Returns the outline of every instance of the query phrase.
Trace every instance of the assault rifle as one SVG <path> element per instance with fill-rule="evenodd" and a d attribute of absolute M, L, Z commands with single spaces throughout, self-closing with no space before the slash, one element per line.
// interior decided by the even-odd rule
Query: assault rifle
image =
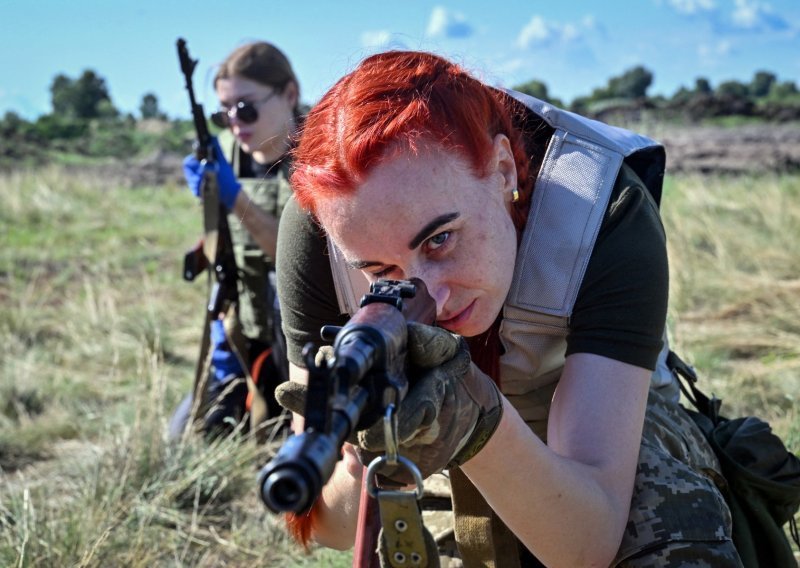
<path fill-rule="evenodd" d="M 330 478 L 337 462 L 341 458 L 343 445 L 353 432 L 369 427 L 383 417 L 387 448 L 386 455 L 375 459 L 364 471 L 359 510 L 353 567 L 372 568 L 378 566 L 378 536 L 386 518 L 399 511 L 404 517 L 422 497 L 422 481 L 419 470 L 406 458 L 397 454 L 397 411 L 409 388 L 406 372 L 407 320 L 430 324 L 434 323 L 436 306 L 421 280 L 410 281 L 382 280 L 372 284 L 360 303 L 360 308 L 344 327 L 328 326 L 322 327 L 322 338 L 333 343 L 333 356 L 317 364 L 312 343 L 305 346 L 303 356 L 309 373 L 304 431 L 287 439 L 274 458 L 263 467 L 259 475 L 260 494 L 267 507 L 274 512 L 302 513 L 309 510 Z M 373 481 L 382 465 L 397 466 L 398 462 L 411 472 L 416 482 L 416 492 L 379 492 Z M 425 559 L 422 522 L 418 511 L 415 524 L 398 518 L 390 525 L 405 523 L 417 528 L 408 531 L 401 543 L 407 550 L 397 550 L 400 540 L 392 539 L 394 555 Z"/>
<path fill-rule="evenodd" d="M 192 80 L 192 76 L 198 61 L 190 58 L 185 39 L 179 38 L 176 44 L 181 69 L 189 97 L 196 138 L 193 146 L 195 155 L 205 166 L 200 192 L 203 212 L 204 237 L 196 247 L 185 254 L 183 276 L 186 281 L 192 281 L 208 267 L 213 265 L 213 275 L 209 275 L 210 293 L 207 307 L 200 352 L 196 367 L 194 390 L 195 410 L 200 407 L 199 402 L 204 401 L 207 378 L 207 358 L 210 341 L 209 323 L 223 314 L 238 300 L 237 281 L 237 269 L 227 217 L 228 212 L 219 198 L 212 138 L 208 128 L 202 105 L 196 102 Z"/>
<path fill-rule="evenodd" d="M 361 307 L 344 327 L 326 326 L 321 329 L 322 338 L 333 342 L 333 358 L 317 363 L 312 343 L 305 346 L 303 356 L 309 372 L 304 431 L 287 439 L 274 458 L 264 466 L 259 476 L 260 493 L 265 504 L 271 511 L 301 513 L 309 510 L 332 474 L 336 462 L 340 459 L 343 444 L 354 431 L 369 427 L 383 417 L 390 404 L 397 409 L 408 391 L 405 363 L 407 336 L 407 321 L 418 321 L 431 324 L 435 318 L 435 304 L 421 281 L 378 280 L 361 300 Z"/>

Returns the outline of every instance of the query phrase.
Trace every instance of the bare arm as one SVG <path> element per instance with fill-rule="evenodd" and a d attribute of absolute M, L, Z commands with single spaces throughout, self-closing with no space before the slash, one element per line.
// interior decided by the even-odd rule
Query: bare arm
<path fill-rule="evenodd" d="M 362 466 L 355 455 L 353 446 L 345 443 L 343 459 L 338 462 L 331 478 L 324 487 L 319 501 L 317 523 L 311 538 L 326 547 L 342 550 L 350 548 L 354 545 L 360 499 Z M 290 363 L 290 380 L 307 385 L 308 374 L 305 369 Z M 303 428 L 303 416 L 294 413 L 292 426 L 295 433 L 300 433 Z"/>
<path fill-rule="evenodd" d="M 241 222 L 265 254 L 274 259 L 276 255 L 278 227 L 279 221 L 276 217 L 267 213 L 252 201 L 244 191 L 240 191 L 236 197 L 232 212 Z"/>
<path fill-rule="evenodd" d="M 504 400 L 504 416 L 495 434 L 478 455 L 462 466 L 463 470 L 518 538 L 547 566 L 608 566 L 618 550 L 629 512 L 651 371 L 592 354 L 575 354 L 569 356 L 552 404 L 548 425 L 548 446 L 534 435 L 508 401 Z"/>

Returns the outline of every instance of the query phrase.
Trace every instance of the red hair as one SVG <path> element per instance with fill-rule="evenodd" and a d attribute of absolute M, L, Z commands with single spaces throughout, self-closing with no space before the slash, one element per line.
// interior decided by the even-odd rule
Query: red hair
<path fill-rule="evenodd" d="M 323 97 L 307 116 L 298 145 L 294 152 L 292 183 L 297 201 L 305 209 L 313 212 L 321 199 L 354 191 L 357 185 L 385 156 L 388 150 L 400 148 L 415 151 L 422 139 L 433 141 L 448 150 L 458 153 L 471 165 L 476 175 L 483 176 L 492 151 L 493 138 L 501 132 L 509 138 L 516 163 L 520 195 L 519 210 L 523 213 L 518 231 L 524 226 L 532 182 L 529 178 L 529 161 L 520 132 L 514 127 L 507 95 L 480 82 L 454 63 L 431 53 L 411 51 L 391 51 L 368 57 L 352 72 L 340 79 Z"/>
<path fill-rule="evenodd" d="M 494 136 L 502 133 L 509 139 L 517 170 L 517 188 L 521 197 L 512 209 L 512 220 L 520 236 L 526 223 L 533 183 L 531 159 L 520 129 L 515 126 L 513 115 L 518 107 L 511 97 L 478 81 L 458 65 L 432 53 L 412 51 L 390 51 L 366 58 L 356 69 L 338 81 L 323 97 L 307 116 L 298 145 L 294 151 L 292 183 L 296 199 L 301 207 L 314 213 L 320 200 L 353 192 L 359 184 L 381 160 L 399 149 L 416 151 L 422 141 L 431 141 L 459 155 L 469 163 L 477 176 L 483 177 L 492 154 Z M 497 337 L 497 323 L 489 331 L 470 340 L 475 363 L 496 380 L 498 376 L 499 341 Z"/>

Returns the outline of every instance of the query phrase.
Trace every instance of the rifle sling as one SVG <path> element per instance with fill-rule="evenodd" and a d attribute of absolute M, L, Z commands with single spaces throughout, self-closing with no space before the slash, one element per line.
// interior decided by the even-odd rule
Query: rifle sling
<path fill-rule="evenodd" d="M 510 568 L 520 568 L 519 544 L 516 538 L 489 506 L 480 493 L 462 471 L 458 468 L 449 469 L 454 511 L 456 542 L 465 567 Z"/>
<path fill-rule="evenodd" d="M 408 566 L 424 568 L 438 568 L 440 564 L 436 544 L 432 536 L 423 523 L 418 499 L 414 491 L 379 490 L 377 497 L 382 528 L 379 539 L 379 554 L 382 567 L 401 568 Z"/>

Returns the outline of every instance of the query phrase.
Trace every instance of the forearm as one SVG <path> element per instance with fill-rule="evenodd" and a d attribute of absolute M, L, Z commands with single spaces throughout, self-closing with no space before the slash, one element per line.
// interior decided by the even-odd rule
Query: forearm
<path fill-rule="evenodd" d="M 504 416 L 494 436 L 475 458 L 463 465 L 462 469 L 514 534 L 547 566 L 608 566 L 617 552 L 630 505 L 613 498 L 600 480 L 604 477 L 595 467 L 559 456 L 534 435 L 513 407 L 504 399 Z M 503 474 L 497 475 L 500 467 Z"/>
<path fill-rule="evenodd" d="M 313 530 L 312 538 L 321 545 L 331 548 L 342 550 L 350 548 L 354 545 L 357 524 L 357 520 L 360 501 L 362 466 L 357 461 L 349 445 L 345 445 L 344 458 L 338 462 L 330 480 L 324 487 L 319 501 L 317 522 Z"/>
<path fill-rule="evenodd" d="M 233 206 L 232 212 L 241 222 L 265 254 L 274 259 L 276 255 L 278 226 L 279 220 L 275 217 L 267 213 L 254 203 L 244 191 L 240 191 Z"/>

